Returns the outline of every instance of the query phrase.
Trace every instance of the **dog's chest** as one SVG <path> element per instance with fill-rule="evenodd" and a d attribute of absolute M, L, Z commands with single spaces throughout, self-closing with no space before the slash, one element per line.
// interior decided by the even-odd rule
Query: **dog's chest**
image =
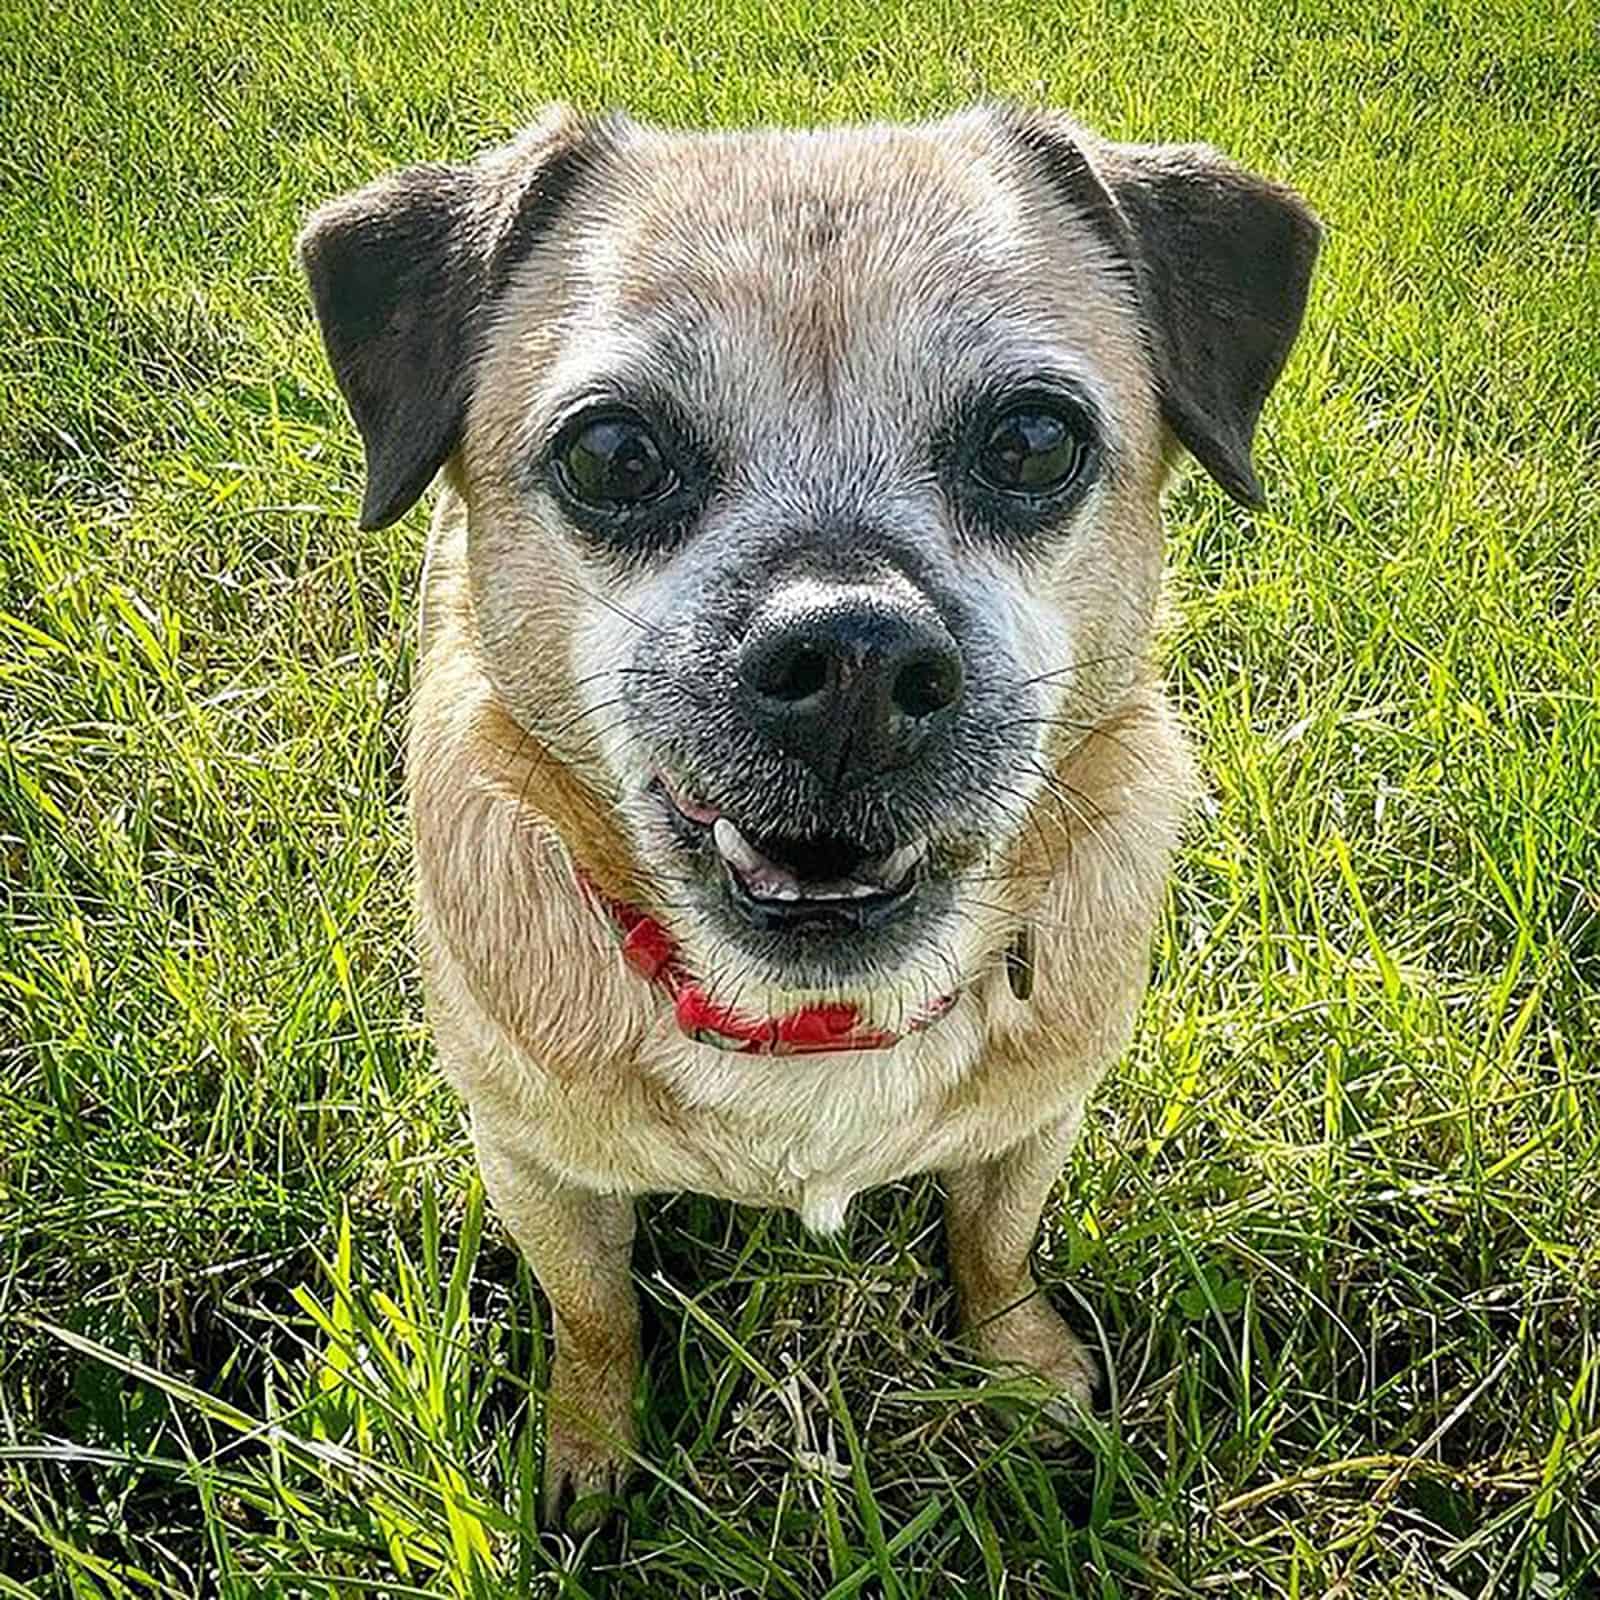
<path fill-rule="evenodd" d="M 667 1083 L 680 1109 L 673 1143 L 701 1172 L 698 1184 L 737 1201 L 791 1207 L 818 1233 L 838 1228 L 851 1198 L 861 1190 L 956 1159 L 974 1136 L 966 1118 L 948 1111 L 950 1092 L 970 1068 L 979 1048 L 975 1029 L 964 1018 L 952 1017 L 934 1029 L 885 1050 L 833 1055 L 774 1058 L 738 1056 L 685 1042 L 665 1050 L 651 1071 Z"/>

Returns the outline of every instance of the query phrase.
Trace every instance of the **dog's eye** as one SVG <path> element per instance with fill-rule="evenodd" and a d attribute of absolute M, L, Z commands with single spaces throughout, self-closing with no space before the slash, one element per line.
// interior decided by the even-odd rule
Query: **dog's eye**
<path fill-rule="evenodd" d="M 974 465 L 977 477 L 990 489 L 1013 495 L 1040 496 L 1059 492 L 1080 475 L 1090 455 L 1090 433 L 1086 419 L 1074 410 L 1032 402 L 1008 409 L 993 421 L 978 451 Z"/>
<path fill-rule="evenodd" d="M 569 437 L 557 454 L 556 465 L 563 487 L 575 500 L 590 506 L 604 508 L 636 505 L 661 498 L 673 490 L 676 481 L 654 436 L 638 418 L 612 415 L 588 421 Z"/>

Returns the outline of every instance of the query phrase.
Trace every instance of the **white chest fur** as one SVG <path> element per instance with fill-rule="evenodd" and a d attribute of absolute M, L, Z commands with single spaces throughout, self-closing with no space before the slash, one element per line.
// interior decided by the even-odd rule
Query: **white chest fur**
<path fill-rule="evenodd" d="M 978 998 L 969 992 L 938 1024 L 882 1050 L 785 1057 L 742 1055 L 692 1041 L 677 1032 L 664 1010 L 634 1061 L 593 1077 L 557 1078 L 531 1057 L 481 1008 L 448 961 L 434 962 L 432 1014 L 443 1065 L 499 1145 L 519 1150 L 551 1172 L 583 1187 L 622 1193 L 697 1191 L 742 1203 L 791 1207 L 818 1233 L 837 1229 L 853 1195 L 879 1184 L 992 1152 L 997 1129 L 991 1106 L 957 1093 L 982 1053 L 984 1030 Z M 649 989 L 623 977 L 623 995 L 648 1004 Z"/>
<path fill-rule="evenodd" d="M 943 1164 L 964 1149 L 975 1132 L 965 1119 L 948 1112 L 950 1095 L 974 1065 L 982 1040 L 970 1007 L 960 1004 L 935 1026 L 882 1050 L 778 1058 L 735 1055 L 686 1040 L 672 1041 L 646 1070 L 666 1082 L 694 1130 L 701 1158 L 715 1163 L 730 1198 L 793 1207 L 816 1232 L 836 1230 L 853 1195 L 875 1185 Z"/>

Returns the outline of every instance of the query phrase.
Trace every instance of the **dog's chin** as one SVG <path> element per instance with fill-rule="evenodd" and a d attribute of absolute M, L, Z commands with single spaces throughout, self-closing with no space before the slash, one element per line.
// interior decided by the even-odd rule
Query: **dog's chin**
<path fill-rule="evenodd" d="M 662 880 L 674 886 L 674 922 L 691 926 L 713 967 L 760 986 L 785 991 L 835 994 L 894 986 L 929 963 L 954 902 L 954 879 L 939 843 L 927 835 L 905 837 L 876 852 L 846 834 L 749 836 L 728 813 L 658 777 L 647 794 L 650 852 Z"/>

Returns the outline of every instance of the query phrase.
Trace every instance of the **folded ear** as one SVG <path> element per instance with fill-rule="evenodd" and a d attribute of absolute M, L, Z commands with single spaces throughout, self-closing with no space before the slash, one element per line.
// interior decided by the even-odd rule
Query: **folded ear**
<path fill-rule="evenodd" d="M 1164 412 L 1175 434 L 1227 491 L 1248 505 L 1263 499 L 1250 457 L 1257 419 L 1298 335 L 1322 230 L 1301 197 L 1285 186 L 1252 174 L 1204 146 L 1102 145 L 1097 164 L 1134 237 L 1140 303 L 1151 338 Z"/>
<path fill-rule="evenodd" d="M 1059 118 L 1014 123 L 1014 132 L 1065 197 L 1082 211 L 1131 270 L 1164 418 L 1176 436 L 1229 493 L 1246 504 L 1260 504 L 1262 494 L 1250 453 L 1259 414 L 1300 328 L 1322 229 L 1307 204 L 1288 187 L 1250 173 L 1206 146 L 1112 144 L 1096 139 Z"/>
<path fill-rule="evenodd" d="M 309 220 L 297 243 L 330 363 L 363 440 L 368 471 L 359 524 L 364 529 L 387 527 L 411 507 L 459 442 L 487 311 L 510 270 L 545 230 L 595 152 L 603 132 L 556 106 L 519 139 L 467 165 L 430 164 L 401 171 L 321 207 Z"/>

